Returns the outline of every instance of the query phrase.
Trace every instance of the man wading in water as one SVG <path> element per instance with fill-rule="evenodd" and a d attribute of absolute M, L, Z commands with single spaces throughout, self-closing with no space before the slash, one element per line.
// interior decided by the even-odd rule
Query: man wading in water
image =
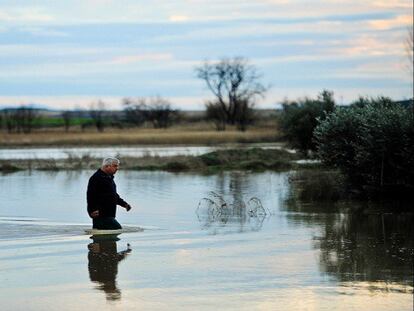
<path fill-rule="evenodd" d="M 87 208 L 89 216 L 93 219 L 93 229 L 108 229 L 106 230 L 123 229 L 115 218 L 116 214 L 116 206 L 119 205 L 124 207 L 128 212 L 132 207 L 117 194 L 114 180 L 114 175 L 119 168 L 120 161 L 115 158 L 105 158 L 100 169 L 99 169 L 90 177 L 87 192 Z"/>

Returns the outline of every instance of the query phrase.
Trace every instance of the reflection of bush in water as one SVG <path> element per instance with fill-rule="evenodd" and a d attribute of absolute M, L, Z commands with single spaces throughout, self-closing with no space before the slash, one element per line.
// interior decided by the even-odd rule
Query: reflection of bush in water
<path fill-rule="evenodd" d="M 270 215 L 270 211 L 264 208 L 260 200 L 255 197 L 249 199 L 246 204 L 242 199 L 237 198 L 231 203 L 226 202 L 223 197 L 214 192 L 210 192 L 208 198 L 202 198 L 199 203 L 196 212 L 200 222 L 204 223 L 205 227 L 209 227 L 213 224 L 217 223 L 224 225 L 227 223 L 239 223 L 243 224 L 249 222 L 253 224 L 254 229 L 259 230 L 266 216 Z"/>
<path fill-rule="evenodd" d="M 291 185 L 292 195 L 297 196 L 299 200 L 308 201 L 319 201 L 323 200 L 328 201 L 336 201 L 342 199 L 349 198 L 350 194 L 347 188 L 346 188 L 343 176 L 338 171 L 328 170 L 305 170 L 303 171 L 299 171 L 290 176 L 289 181 Z"/>
<path fill-rule="evenodd" d="M 283 206 L 289 212 L 286 216 L 290 224 L 301 227 L 305 226 L 318 229 L 314 237 L 314 248 L 320 250 L 319 260 L 321 272 L 334 277 L 341 282 L 355 284 L 356 287 L 361 282 L 367 282 L 378 285 L 368 287 L 374 291 L 400 291 L 413 292 L 414 213 L 390 213 L 398 203 L 394 202 L 394 206 L 385 206 L 385 204 L 371 203 L 365 203 L 354 201 L 342 202 L 302 201 L 297 198 L 291 199 Z"/>
<path fill-rule="evenodd" d="M 321 236 L 315 238 L 316 242 L 315 246 L 321 249 L 320 261 L 322 270 L 327 273 L 335 275 L 342 281 L 362 281 L 396 283 L 411 287 L 400 289 L 412 292 L 413 280 L 413 215 L 371 214 L 346 214 L 339 220 L 328 223 Z"/>

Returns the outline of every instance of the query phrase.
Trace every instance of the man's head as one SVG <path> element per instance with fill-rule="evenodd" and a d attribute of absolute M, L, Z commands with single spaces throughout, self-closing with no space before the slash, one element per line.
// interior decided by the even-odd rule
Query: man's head
<path fill-rule="evenodd" d="M 119 167 L 120 162 L 118 159 L 114 158 L 105 158 L 102 163 L 101 170 L 108 174 L 113 175 L 116 173 Z"/>

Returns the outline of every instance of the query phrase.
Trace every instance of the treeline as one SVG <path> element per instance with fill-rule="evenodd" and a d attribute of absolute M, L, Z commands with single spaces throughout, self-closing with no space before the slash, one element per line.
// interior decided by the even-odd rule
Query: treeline
<path fill-rule="evenodd" d="M 284 136 L 289 143 L 306 155 L 320 159 L 327 166 L 338 170 L 345 176 L 346 182 L 349 191 L 370 197 L 386 197 L 390 194 L 395 194 L 403 196 L 411 196 L 414 190 L 414 113 L 413 100 L 394 102 L 388 97 L 368 98 L 361 97 L 348 106 L 337 106 L 333 98 L 333 92 L 324 91 L 315 99 L 307 98 L 294 101 L 285 101 L 279 123 Z"/>
<path fill-rule="evenodd" d="M 236 57 L 231 59 L 226 58 L 214 63 L 207 62 L 195 68 L 195 75 L 203 81 L 211 93 L 213 99 L 207 100 L 205 104 L 205 120 L 211 121 L 215 126 L 216 130 L 223 131 L 230 125 L 241 131 L 247 130 L 248 126 L 252 125 L 256 117 L 254 107 L 257 99 L 264 96 L 267 89 L 260 81 L 261 77 L 255 66 L 251 65 L 246 58 Z M 112 126 L 118 127 L 139 126 L 150 124 L 155 128 L 166 128 L 179 121 L 181 117 L 180 111 L 173 108 L 171 103 L 166 99 L 159 97 L 152 97 L 148 98 L 126 98 L 122 101 L 123 107 L 122 113 L 112 113 L 106 109 L 106 104 L 102 101 L 92 103 L 86 115 L 84 111 L 65 111 L 59 116 L 61 124 L 67 130 L 74 125 L 79 125 L 83 128 L 94 126 L 100 132 L 104 131 L 105 127 Z M 10 133 L 15 132 L 29 133 L 35 128 L 52 126 L 57 124 L 56 120 L 42 116 L 39 111 L 28 106 L 23 106 L 13 109 L 4 109 L 0 115 L 0 125 Z"/>
<path fill-rule="evenodd" d="M 82 131 L 88 128 L 96 128 L 97 131 L 102 132 L 108 127 L 117 128 L 124 128 L 148 125 L 154 128 L 167 128 L 180 119 L 181 114 L 178 109 L 173 109 L 171 103 L 160 97 L 154 98 L 140 98 L 136 99 L 124 98 L 123 103 L 124 109 L 120 111 L 111 111 L 106 108 L 107 105 L 102 101 L 92 104 L 88 110 L 68 110 L 57 112 L 46 111 L 29 106 L 22 106 L 15 108 L 8 108 L 0 111 L 0 127 L 9 133 L 30 133 L 32 130 L 41 128 L 62 127 L 66 132 L 72 127 L 79 127 Z"/>
<path fill-rule="evenodd" d="M 0 128 L 2 127 L 6 129 L 10 133 L 14 132 L 21 133 L 30 133 L 33 128 L 35 121 L 38 117 L 38 111 L 30 107 L 23 106 L 11 109 L 3 109 L 0 113 Z"/>

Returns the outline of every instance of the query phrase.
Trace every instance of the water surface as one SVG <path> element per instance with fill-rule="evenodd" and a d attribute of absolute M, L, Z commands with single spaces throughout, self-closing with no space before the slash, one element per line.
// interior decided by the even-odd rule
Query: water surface
<path fill-rule="evenodd" d="M 97 158 L 102 158 L 110 156 L 115 157 L 131 157 L 154 156 L 161 156 L 159 157 L 182 155 L 190 155 L 195 156 L 221 149 L 244 148 L 251 148 L 256 147 L 266 149 L 280 149 L 284 146 L 279 143 L 255 143 L 247 144 L 227 144 L 211 146 L 177 146 L 147 145 L 135 146 L 81 147 L 51 147 L 43 148 L 35 147 L 13 148 L 0 148 L 0 159 L 5 160 L 28 159 L 67 159 L 73 157 L 82 157 L 87 156 Z M 288 151 L 293 152 L 293 150 Z"/>
<path fill-rule="evenodd" d="M 413 215 L 409 213 L 392 213 L 377 206 L 367 212 L 351 213 L 349 204 L 311 204 L 292 200 L 288 179 L 291 173 L 266 172 L 262 173 L 230 172 L 214 175 L 180 174 L 152 172 L 120 171 L 116 177 L 119 192 L 134 208 L 128 213 L 119 208 L 118 218 L 122 224 L 132 228 L 141 226 L 145 231 L 104 238 L 91 238 L 82 232 L 91 225 L 85 210 L 85 191 L 88 178 L 94 171 L 49 172 L 25 171 L 0 176 L 0 310 L 77 310 L 87 308 L 105 310 L 383 310 L 412 310 L 413 278 Z M 247 210 L 233 208 L 219 214 L 197 209 L 202 198 L 209 197 L 211 191 L 221 195 L 229 206 L 236 207 L 254 197 L 258 197 L 266 210 L 266 215 L 255 215 Z"/>

